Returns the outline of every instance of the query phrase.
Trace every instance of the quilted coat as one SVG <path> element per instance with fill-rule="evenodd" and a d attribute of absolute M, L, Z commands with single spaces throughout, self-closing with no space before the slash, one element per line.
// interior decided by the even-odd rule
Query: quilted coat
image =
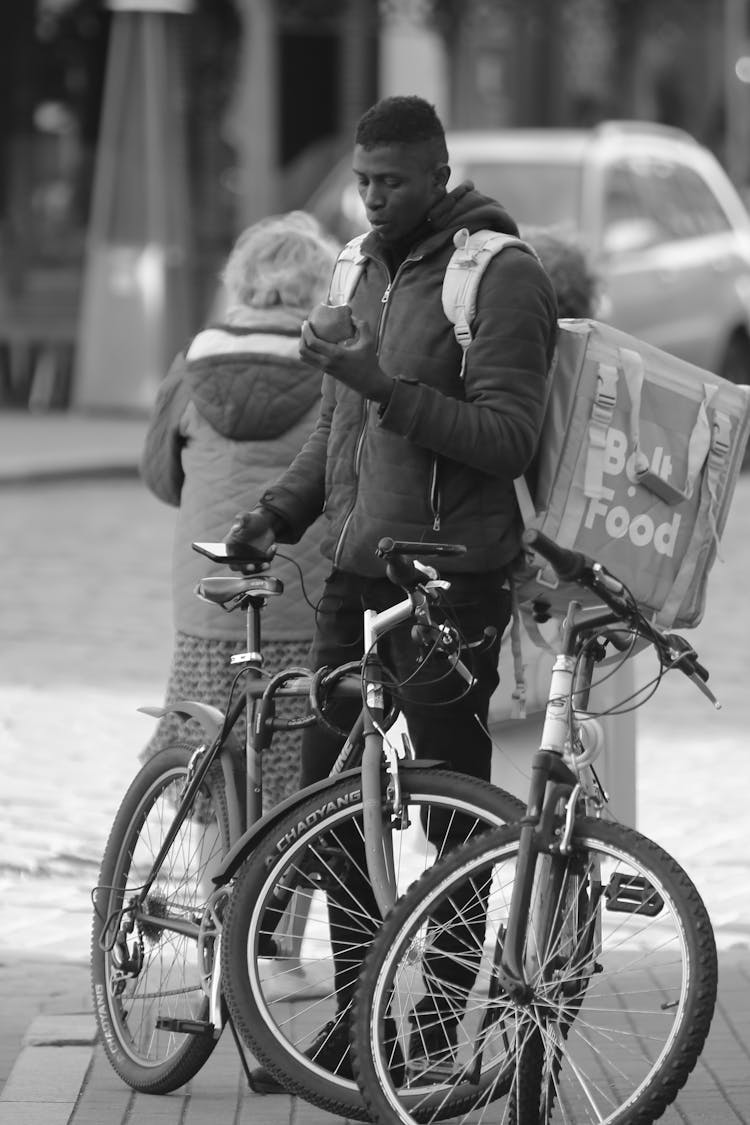
<path fill-rule="evenodd" d="M 193 590 L 202 576 L 231 573 L 191 549 L 193 540 L 220 541 L 227 533 L 237 511 L 244 509 L 265 483 L 289 465 L 315 425 L 320 399 L 320 375 L 298 359 L 299 335 L 303 315 L 284 310 L 249 310 L 242 325 L 223 325 L 203 330 L 176 359 L 162 384 L 148 430 L 141 465 L 141 475 L 153 493 L 166 502 L 178 506 L 173 555 L 173 597 L 175 629 L 193 636 L 228 640 L 244 638 L 245 614 L 228 613 L 197 598 Z M 285 593 L 269 600 L 263 619 L 263 635 L 269 640 L 303 640 L 312 635 L 315 614 L 302 597 L 298 573 L 292 564 L 277 558 L 270 571 L 284 581 Z M 300 564 L 310 601 L 316 602 L 326 566 L 319 549 L 321 522 L 291 548 L 282 549 Z"/>
<path fill-rule="evenodd" d="M 314 432 L 290 468 L 265 490 L 260 501 L 284 523 L 279 536 L 294 541 L 325 507 L 324 553 L 338 568 L 365 576 L 379 576 L 384 567 L 374 552 L 380 537 L 464 543 L 467 554 L 441 560 L 441 570 L 473 573 L 504 568 L 518 554 L 520 527 L 512 481 L 530 465 L 541 428 L 547 377 L 556 338 L 556 303 L 551 283 L 538 261 L 520 249 L 509 248 L 490 262 L 479 287 L 476 316 L 463 379 L 461 375 L 462 351 L 441 305 L 442 282 L 457 230 L 491 229 L 517 234 L 516 225 L 498 204 L 473 190 L 458 197 L 452 209 L 442 201 L 440 223 L 435 218 L 392 275 L 378 234 L 370 233 L 360 247 L 368 260 L 350 303 L 355 317 L 368 321 L 376 337 L 381 368 L 396 380 L 388 404 L 383 408 L 325 375 L 320 413 Z"/>

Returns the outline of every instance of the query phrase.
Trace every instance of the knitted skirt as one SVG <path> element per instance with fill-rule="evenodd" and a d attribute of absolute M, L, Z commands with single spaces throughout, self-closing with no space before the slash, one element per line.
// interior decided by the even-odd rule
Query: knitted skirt
<path fill-rule="evenodd" d="M 172 664 L 164 703 L 169 704 L 181 699 L 196 700 L 226 710 L 229 693 L 238 669 L 229 663 L 231 656 L 239 650 L 239 642 L 200 638 L 177 632 Z M 299 763 L 301 730 L 275 732 L 270 749 L 263 756 L 263 807 L 264 811 L 299 789 Z M 197 722 L 172 713 L 159 720 L 156 730 L 141 755 L 143 762 L 167 746 L 181 740 L 199 743 L 203 738 L 203 730 Z M 272 673 L 290 665 L 307 666 L 309 657 L 309 640 L 301 641 L 264 641 L 264 671 Z M 303 699 L 279 699 L 277 703 L 277 718 L 299 717 L 305 713 L 306 703 Z M 243 713 L 233 728 L 238 741 L 244 747 L 246 723 Z M 242 688 L 242 677 L 235 688 L 235 693 Z"/>

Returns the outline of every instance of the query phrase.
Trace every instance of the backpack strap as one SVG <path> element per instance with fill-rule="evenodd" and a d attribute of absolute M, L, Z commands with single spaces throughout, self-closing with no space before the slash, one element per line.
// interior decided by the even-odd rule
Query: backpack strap
<path fill-rule="evenodd" d="M 445 315 L 454 326 L 454 333 L 463 353 L 461 373 L 463 379 L 466 360 L 466 352 L 472 338 L 471 326 L 476 315 L 477 293 L 481 278 L 490 261 L 507 246 L 515 246 L 538 258 L 532 247 L 517 236 L 490 230 L 481 230 L 470 234 L 467 228 L 461 228 L 453 237 L 455 249 L 446 268 L 442 289 L 442 304 Z"/>
<path fill-rule="evenodd" d="M 464 379 L 467 353 L 472 337 L 472 324 L 476 314 L 478 288 L 484 272 L 494 257 L 508 246 L 516 246 L 538 259 L 538 255 L 528 243 L 513 235 L 484 229 L 470 234 L 467 228 L 461 228 L 453 237 L 455 248 L 446 268 L 442 288 L 442 306 L 447 319 L 453 324 L 455 337 L 462 350 L 460 378 Z M 512 718 L 524 719 L 526 715 L 526 682 L 522 648 L 520 614 L 515 586 L 511 583 L 512 607 L 512 620 L 510 636 L 513 660 L 515 685 L 512 695 Z M 524 478 L 514 481 L 524 524 L 528 527 L 535 514 L 534 505 Z"/>
<path fill-rule="evenodd" d="M 517 586 L 512 577 L 510 581 L 511 599 L 511 628 L 510 637 L 514 674 L 515 686 L 512 692 L 511 719 L 526 720 L 526 681 L 522 647 L 520 611 Z"/>
<path fill-rule="evenodd" d="M 328 303 L 333 305 L 348 304 L 358 283 L 363 271 L 367 258 L 361 251 L 361 245 L 367 234 L 361 234 L 348 242 L 341 250 L 334 266 L 329 287 Z"/>

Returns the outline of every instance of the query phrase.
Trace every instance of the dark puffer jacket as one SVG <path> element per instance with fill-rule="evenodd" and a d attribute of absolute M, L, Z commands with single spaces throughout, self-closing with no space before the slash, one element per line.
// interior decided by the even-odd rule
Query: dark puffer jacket
<path fill-rule="evenodd" d="M 556 337 L 556 306 L 552 285 L 536 259 L 518 248 L 507 248 L 489 264 L 479 288 L 476 316 L 463 379 L 460 374 L 462 353 L 441 304 L 443 276 L 453 250 L 453 236 L 459 229 L 489 229 L 517 234 L 515 224 L 499 205 L 474 191 L 461 195 L 452 209 L 441 204 L 441 223 L 412 250 L 391 279 L 379 237 L 373 233 L 361 245 L 368 260 L 351 302 L 354 316 L 368 321 L 377 337 L 380 365 L 397 381 L 385 410 L 325 375 L 321 409 L 315 431 L 287 471 L 267 488 L 260 501 L 285 522 L 280 538 L 294 541 L 325 507 L 326 524 L 321 550 L 337 568 L 368 577 L 384 573 L 375 549 L 380 537 L 464 543 L 468 553 L 440 564 L 445 571 L 481 572 L 504 567 L 519 553 L 519 527 L 513 482 L 531 462 L 541 426 L 548 373 Z"/>

